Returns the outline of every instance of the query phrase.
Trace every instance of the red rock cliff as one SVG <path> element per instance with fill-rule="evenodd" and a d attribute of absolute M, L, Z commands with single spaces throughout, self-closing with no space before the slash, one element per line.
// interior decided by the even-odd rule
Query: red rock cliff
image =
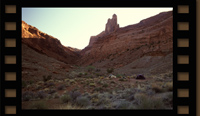
<path fill-rule="evenodd" d="M 141 21 L 140 23 L 132 25 L 127 26 L 122 28 L 118 28 L 116 21 L 117 21 L 116 15 L 113 15 L 113 18 L 108 20 L 108 24 L 107 22 L 106 27 L 105 33 L 106 32 L 110 34 L 103 34 L 103 36 L 97 36 L 97 38 L 92 38 L 92 43 L 93 44 L 81 51 L 82 56 L 83 56 L 81 60 L 79 60 L 80 65 L 94 65 L 102 67 L 114 67 L 116 68 L 124 66 L 134 61 L 135 60 L 144 56 L 165 56 L 173 52 L 173 18 L 172 11 L 168 12 L 164 12 L 157 15 Z M 112 33 L 110 32 L 113 31 Z"/>
<path fill-rule="evenodd" d="M 64 47 L 60 42 L 59 40 L 47 34 L 42 32 L 35 27 L 29 25 L 23 21 L 22 22 L 22 43 L 26 44 L 27 45 L 37 51 L 41 53 L 46 54 L 46 55 L 54 58 L 58 60 L 66 63 L 71 64 L 75 63 L 77 58 L 78 58 L 78 54 L 75 52 L 71 50 L 71 48 Z"/>

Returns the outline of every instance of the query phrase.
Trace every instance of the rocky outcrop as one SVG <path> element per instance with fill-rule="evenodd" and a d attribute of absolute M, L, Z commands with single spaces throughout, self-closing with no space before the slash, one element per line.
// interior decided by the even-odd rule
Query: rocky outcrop
<path fill-rule="evenodd" d="M 81 65 L 93 65 L 99 67 L 108 67 L 119 68 L 124 66 L 135 61 L 136 60 L 141 58 L 145 56 L 152 56 L 150 57 L 159 56 L 166 56 L 169 54 L 173 53 L 173 18 L 172 11 L 168 11 L 170 12 L 165 12 L 141 21 L 140 23 L 117 29 L 115 16 L 114 14 L 111 22 L 111 18 L 107 23 L 106 27 L 110 27 L 107 25 L 109 25 L 114 28 L 107 28 L 105 29 L 110 31 L 105 31 L 105 33 L 107 32 L 110 34 L 103 34 L 105 35 L 99 37 L 98 39 L 94 40 L 90 46 L 81 51 L 82 57 L 82 58 L 79 63 Z M 116 23 L 115 24 L 111 23 L 112 21 Z M 144 61 L 147 63 L 148 65 L 148 61 Z M 116 26 L 111 26 L 112 24 Z M 171 59 L 173 59 L 172 56 Z M 114 21 L 112 20 L 115 19 Z M 114 32 L 109 32 L 112 31 Z"/>
<path fill-rule="evenodd" d="M 115 13 L 112 17 L 112 19 L 108 19 L 105 30 L 105 33 L 108 34 L 112 32 L 117 30 L 118 28 L 119 30 L 119 24 L 117 24 L 117 16 Z"/>
<path fill-rule="evenodd" d="M 38 52 L 45 54 L 50 57 L 54 58 L 58 60 L 66 63 L 71 64 L 75 63 L 77 58 L 78 58 L 78 53 L 77 53 L 73 51 L 72 52 L 72 48 L 69 48 L 62 45 L 58 39 L 51 36 L 47 34 L 42 32 L 35 27 L 29 25 L 23 21 L 22 22 L 22 43 L 23 43 L 27 45 Z"/>
<path fill-rule="evenodd" d="M 115 30 L 119 29 L 119 24 L 117 22 L 117 16 L 115 13 L 112 17 L 112 19 L 109 18 L 107 22 L 105 27 L 105 31 L 103 31 L 99 34 L 95 36 L 91 36 L 90 41 L 88 47 L 92 46 L 94 42 L 95 43 L 97 41 L 99 41 L 97 40 L 111 33 L 117 31 Z"/>

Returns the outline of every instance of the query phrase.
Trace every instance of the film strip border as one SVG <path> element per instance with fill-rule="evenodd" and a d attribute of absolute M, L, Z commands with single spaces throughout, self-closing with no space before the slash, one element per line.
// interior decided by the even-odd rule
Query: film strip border
<path fill-rule="evenodd" d="M 21 74 L 20 70 L 21 64 L 21 54 L 20 56 L 21 48 L 21 38 L 17 38 L 21 36 L 21 8 L 19 4 L 19 1 L 7 0 L 2 0 L 1 3 L 1 111 L 0 111 L 2 116 L 4 115 L 19 114 L 19 113 L 21 109 L 20 105 L 21 103 L 21 89 L 18 88 L 21 86 Z"/>
<path fill-rule="evenodd" d="M 175 6 L 174 11 L 174 39 L 178 41 L 174 41 L 174 47 L 175 49 L 174 54 L 177 56 L 174 56 L 174 67 L 177 72 L 174 72 L 174 83 L 177 89 L 175 90 L 174 88 L 174 94 L 178 97 L 174 99 L 176 103 L 177 106 L 173 107 L 177 110 L 177 115 L 196 115 L 196 5 L 195 1 L 184 0 L 181 0 L 177 1 L 177 6 Z"/>
<path fill-rule="evenodd" d="M 177 115 L 196 115 L 196 53 L 196 11 L 195 0 L 191 1 L 187 0 L 179 0 L 175 2 L 177 4 L 174 8 L 174 40 L 175 38 L 174 45 L 174 61 L 174 67 L 177 72 L 174 72 L 174 87 L 178 89 L 174 90 L 174 110 L 177 111 Z M 1 18 L 1 73 L 0 71 L 1 77 L 1 106 L 0 111 L 2 116 L 5 115 L 20 115 L 21 109 L 21 69 L 20 71 L 21 63 L 21 38 L 16 38 L 21 36 L 21 7 L 18 1 L 9 0 L 1 1 L 1 16 L 4 18 Z"/>

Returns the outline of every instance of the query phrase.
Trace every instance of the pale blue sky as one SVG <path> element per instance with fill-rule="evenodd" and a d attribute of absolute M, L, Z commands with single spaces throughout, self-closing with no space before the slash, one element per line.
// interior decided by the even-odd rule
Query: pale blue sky
<path fill-rule="evenodd" d="M 22 8 L 22 20 L 31 25 L 37 28 L 41 31 L 50 35 L 60 40 L 61 42 L 64 46 L 68 46 L 80 49 L 82 49 L 88 45 L 90 37 L 98 34 L 104 30 L 105 30 L 105 26 L 109 17 L 111 19 L 113 14 L 116 14 L 118 19 L 118 23 L 120 27 L 124 27 L 130 25 L 135 24 L 144 19 L 165 11 L 170 11 L 174 9 L 170 8 Z"/>

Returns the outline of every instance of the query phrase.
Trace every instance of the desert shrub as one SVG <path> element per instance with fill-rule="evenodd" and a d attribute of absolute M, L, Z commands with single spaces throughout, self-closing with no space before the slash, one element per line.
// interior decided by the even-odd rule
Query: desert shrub
<path fill-rule="evenodd" d="M 59 109 L 65 110 L 66 108 L 66 110 L 77 109 L 86 109 L 84 108 L 79 106 L 69 103 L 66 104 L 59 107 L 58 108 Z M 57 108 L 56 108 L 56 109 L 57 109 Z"/>
<path fill-rule="evenodd" d="M 37 84 L 35 84 L 35 90 L 39 90 L 42 89 L 42 86 L 41 86 Z"/>
<path fill-rule="evenodd" d="M 131 109 L 132 108 L 132 104 L 130 102 L 126 101 L 121 101 L 120 103 L 119 101 L 116 107 L 116 109 Z"/>
<path fill-rule="evenodd" d="M 141 93 L 136 93 L 135 96 L 134 96 L 137 103 L 138 104 L 137 109 L 165 109 L 164 103 L 162 99 L 160 98 L 151 97 L 146 95 L 147 94 Z"/>
<path fill-rule="evenodd" d="M 103 88 L 101 87 L 96 87 L 96 89 L 95 87 L 93 91 L 97 91 L 98 92 L 103 90 Z"/>
<path fill-rule="evenodd" d="M 35 82 L 32 80 L 27 81 L 28 84 L 33 84 Z"/>
<path fill-rule="evenodd" d="M 130 101 L 136 100 L 135 99 L 134 95 L 130 95 L 128 98 L 129 102 Z"/>
<path fill-rule="evenodd" d="M 53 98 L 59 98 L 60 97 L 58 93 L 54 93 L 56 94 L 53 94 Z"/>
<path fill-rule="evenodd" d="M 35 94 L 33 92 L 29 91 L 24 91 L 26 92 L 22 93 L 22 100 L 24 101 L 28 101 L 34 98 Z"/>
<path fill-rule="evenodd" d="M 47 104 L 43 101 L 37 101 L 39 102 L 34 102 L 30 107 L 30 109 L 48 109 L 48 108 Z"/>
<path fill-rule="evenodd" d="M 87 67 L 88 72 L 92 72 L 95 68 L 96 67 L 90 65 L 88 66 Z"/>
<path fill-rule="evenodd" d="M 75 80 L 73 80 L 73 79 L 68 82 L 71 84 L 75 84 L 76 83 Z"/>
<path fill-rule="evenodd" d="M 153 90 L 157 93 L 159 93 L 163 92 L 163 88 L 162 87 L 155 84 L 152 84 L 152 90 Z"/>
<path fill-rule="evenodd" d="M 76 100 L 77 97 L 81 96 L 81 93 L 78 91 L 71 91 L 69 94 L 72 99 L 75 100 Z"/>
<path fill-rule="evenodd" d="M 28 84 L 24 81 L 22 81 L 22 88 L 25 88 L 27 85 Z"/>
<path fill-rule="evenodd" d="M 36 93 L 37 98 L 38 98 L 42 99 L 47 97 L 47 95 L 44 91 L 40 91 Z"/>
<path fill-rule="evenodd" d="M 65 85 L 63 84 L 60 85 L 56 88 L 59 90 L 63 90 L 65 87 Z"/>
<path fill-rule="evenodd" d="M 134 96 L 134 97 L 137 103 L 138 102 L 139 103 L 145 99 L 148 99 L 147 95 L 143 93 L 136 93 Z"/>
<path fill-rule="evenodd" d="M 48 94 L 52 94 L 56 92 L 56 90 L 54 89 L 50 89 L 48 93 Z"/>
<path fill-rule="evenodd" d="M 48 82 L 46 86 L 48 87 L 55 86 L 55 83 L 53 82 L 49 82 L 49 84 Z"/>
<path fill-rule="evenodd" d="M 102 70 L 100 69 L 96 69 L 96 72 L 100 72 Z"/>
<path fill-rule="evenodd" d="M 97 85 L 94 83 L 90 83 L 89 86 L 91 87 L 95 87 Z"/>
<path fill-rule="evenodd" d="M 140 109 L 165 109 L 164 103 L 161 98 L 157 98 L 151 97 L 152 98 L 143 99 L 140 103 L 137 108 Z"/>
<path fill-rule="evenodd" d="M 114 81 L 110 81 L 111 84 L 115 84 L 115 82 Z"/>
<path fill-rule="evenodd" d="M 98 77 L 102 75 L 100 73 L 96 73 L 94 74 Z"/>
<path fill-rule="evenodd" d="M 99 84 L 103 84 L 105 83 L 101 80 L 100 80 L 96 83 Z"/>
<path fill-rule="evenodd" d="M 121 98 L 124 99 L 130 100 L 134 100 L 134 97 L 135 89 L 125 89 L 121 95 Z"/>
<path fill-rule="evenodd" d="M 117 81 L 125 81 L 125 79 L 121 78 Z"/>
<path fill-rule="evenodd" d="M 163 100 L 160 98 L 153 98 L 152 102 L 153 102 L 154 109 L 165 109 L 165 106 Z"/>
<path fill-rule="evenodd" d="M 109 86 L 107 85 L 109 84 L 105 83 L 101 86 L 107 88 Z"/>
<path fill-rule="evenodd" d="M 80 73 L 76 76 L 81 77 L 83 76 L 83 73 Z"/>
<path fill-rule="evenodd" d="M 118 78 L 122 76 L 123 75 L 117 74 L 116 77 Z"/>
<path fill-rule="evenodd" d="M 173 82 L 167 82 L 166 85 L 165 85 L 168 91 L 173 91 Z"/>
<path fill-rule="evenodd" d="M 158 77 L 154 80 L 158 81 L 162 81 L 161 82 L 165 80 L 161 77 Z"/>
<path fill-rule="evenodd" d="M 73 71 L 69 73 L 68 76 L 69 78 L 73 78 L 77 76 L 79 73 L 74 71 Z"/>
<path fill-rule="evenodd" d="M 114 72 L 114 68 L 108 68 L 107 71 L 107 73 L 111 73 Z"/>
<path fill-rule="evenodd" d="M 95 104 L 97 105 L 104 105 L 105 107 L 105 105 L 110 103 L 111 101 L 110 97 L 111 99 L 113 96 L 107 92 L 105 92 L 101 94 L 98 94 L 98 98 L 97 96 L 98 100 L 99 101 Z"/>
<path fill-rule="evenodd" d="M 50 75 L 46 76 L 43 76 L 43 81 L 46 82 L 47 82 L 47 81 L 52 79 L 52 76 Z"/>
<path fill-rule="evenodd" d="M 65 94 L 61 96 L 60 99 L 62 103 L 67 103 L 71 101 L 72 99 L 70 95 L 69 94 Z"/>
<path fill-rule="evenodd" d="M 98 98 L 98 100 L 96 104 L 96 105 L 100 106 L 98 105 L 103 105 L 104 106 L 110 103 L 110 99 L 102 97 L 100 98 Z"/>
<path fill-rule="evenodd" d="M 173 93 L 172 92 L 167 94 L 166 94 L 164 98 L 163 97 L 163 101 L 164 101 L 166 105 L 173 107 Z"/>
<path fill-rule="evenodd" d="M 82 107 L 90 105 L 90 101 L 89 98 L 88 98 L 84 96 L 80 96 L 76 99 L 76 103 L 77 105 Z"/>

